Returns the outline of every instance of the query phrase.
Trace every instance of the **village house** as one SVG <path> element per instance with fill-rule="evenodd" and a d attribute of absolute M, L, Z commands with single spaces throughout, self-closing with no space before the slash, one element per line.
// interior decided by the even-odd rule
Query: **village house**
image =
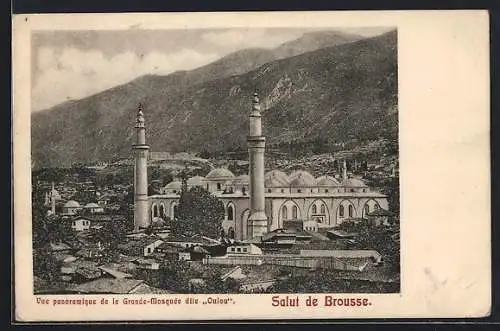
<path fill-rule="evenodd" d="M 198 235 L 190 236 L 183 236 L 185 235 L 175 236 L 171 235 L 165 239 L 165 243 L 186 248 L 190 247 L 215 245 L 216 243 L 212 240 L 203 237 Z"/>
<path fill-rule="evenodd" d="M 261 248 L 260 248 L 254 244 L 236 244 L 231 246 L 227 247 L 227 254 L 228 256 L 233 255 L 243 255 L 241 254 L 248 255 L 261 255 L 263 254 Z"/>
<path fill-rule="evenodd" d="M 393 221 L 393 218 L 395 214 L 387 210 L 380 208 L 378 208 L 371 212 L 367 213 L 367 216 L 368 220 L 372 225 L 379 226 L 381 225 L 388 226 L 392 225 Z"/>
<path fill-rule="evenodd" d="M 164 241 L 155 236 L 147 237 L 135 240 L 130 240 L 124 243 L 119 243 L 118 247 L 122 252 L 124 254 L 134 256 L 141 256 L 146 257 L 152 255 L 157 247 L 161 245 Z"/>
<path fill-rule="evenodd" d="M 79 232 L 84 231 L 89 231 L 90 229 L 99 230 L 111 225 L 111 223 L 124 222 L 126 218 L 124 215 L 108 214 L 89 214 L 85 215 L 79 215 L 73 218 L 68 220 L 71 224 L 71 228 L 75 231 Z"/>

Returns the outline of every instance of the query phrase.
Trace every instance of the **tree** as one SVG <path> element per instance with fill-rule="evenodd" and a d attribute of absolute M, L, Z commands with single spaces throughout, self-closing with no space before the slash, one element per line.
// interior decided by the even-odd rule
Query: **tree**
<path fill-rule="evenodd" d="M 219 234 L 220 224 L 224 217 L 224 207 L 221 201 L 212 195 L 202 187 L 194 187 L 189 190 L 186 189 L 182 191 L 179 201 L 178 214 L 178 220 L 173 230 L 175 232 L 187 232 L 203 234 L 207 236 L 218 237 Z"/>

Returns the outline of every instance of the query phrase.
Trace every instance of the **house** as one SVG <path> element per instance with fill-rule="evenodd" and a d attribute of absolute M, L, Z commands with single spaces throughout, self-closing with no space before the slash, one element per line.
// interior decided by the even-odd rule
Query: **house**
<path fill-rule="evenodd" d="M 193 246 L 195 247 L 191 247 L 183 249 L 179 254 L 179 260 L 190 261 L 201 261 L 206 257 L 210 257 L 210 253 L 207 250 L 200 246 Z"/>
<path fill-rule="evenodd" d="M 105 256 L 105 248 L 100 241 L 95 244 L 88 244 L 83 247 L 76 252 L 76 256 L 81 257 L 88 259 L 97 259 L 101 257 Z"/>
<path fill-rule="evenodd" d="M 129 279 L 101 278 L 72 287 L 68 288 L 68 292 L 72 293 L 83 294 L 133 294 L 139 287 L 145 281 L 136 279 Z"/>
<path fill-rule="evenodd" d="M 332 230 L 327 230 L 326 232 L 326 236 L 330 239 L 334 240 L 339 239 L 352 239 L 356 237 L 357 237 L 357 233 L 349 233 L 345 231 L 341 230 L 334 229 Z"/>
<path fill-rule="evenodd" d="M 228 279 L 240 280 L 245 278 L 247 277 L 243 272 L 240 266 L 236 266 L 221 276 L 220 278 L 222 281 L 226 281 Z"/>
<path fill-rule="evenodd" d="M 269 280 L 264 280 L 250 281 L 252 280 L 244 281 L 242 282 L 239 289 L 243 292 L 263 292 L 270 288 L 271 287 L 276 283 L 276 279 L 267 279 Z"/>
<path fill-rule="evenodd" d="M 145 256 L 143 257 L 149 256 L 154 253 L 156 248 L 161 245 L 164 241 L 155 236 L 147 237 L 136 240 L 131 240 L 125 243 L 118 244 L 118 248 L 125 254 L 135 256 Z"/>
<path fill-rule="evenodd" d="M 92 261 L 80 260 L 76 260 L 74 261 L 62 264 L 60 270 L 62 280 L 69 281 L 79 282 L 83 282 L 99 278 L 103 275 L 103 272 L 97 267 L 97 263 Z"/>
<path fill-rule="evenodd" d="M 158 270 L 160 265 L 156 260 L 152 259 L 137 258 L 134 262 L 137 266 L 139 269 Z"/>
<path fill-rule="evenodd" d="M 68 253 L 71 249 L 71 245 L 70 247 L 68 244 L 61 242 L 57 243 L 50 243 L 50 247 L 52 252 L 64 253 Z"/>
<path fill-rule="evenodd" d="M 71 224 L 71 228 L 75 231 L 86 231 L 90 229 L 90 220 L 83 218 L 78 218 L 74 220 L 72 220 Z"/>
<path fill-rule="evenodd" d="M 392 224 L 392 220 L 395 214 L 387 210 L 380 208 L 378 208 L 371 212 L 367 213 L 367 217 L 369 222 L 374 225 L 377 226 L 383 225 L 385 226 L 389 226 Z"/>
<path fill-rule="evenodd" d="M 253 244 L 249 243 L 251 244 L 235 244 L 231 246 L 227 247 L 227 255 L 262 255 L 262 250 L 257 245 Z"/>
<path fill-rule="evenodd" d="M 262 238 L 262 242 L 265 243 L 269 244 L 273 244 L 277 246 L 289 246 L 293 245 L 296 241 L 296 232 L 294 231 L 283 229 L 277 229 L 272 231 L 265 234 Z"/>
<path fill-rule="evenodd" d="M 303 230 L 306 231 L 317 232 L 318 230 L 318 222 L 315 220 L 307 220 L 303 222 Z"/>
<path fill-rule="evenodd" d="M 87 231 L 92 228 L 98 230 L 103 228 L 111 223 L 119 222 L 123 222 L 127 219 L 124 215 L 110 214 L 88 214 L 84 215 L 80 215 L 70 220 L 71 222 L 71 228 L 75 231 L 79 232 L 83 231 Z"/>
<path fill-rule="evenodd" d="M 165 260 L 171 261 L 175 261 L 180 260 L 179 257 L 179 253 L 183 251 L 185 249 L 179 246 L 175 246 L 164 242 L 156 248 L 156 252 L 163 255 Z"/>
<path fill-rule="evenodd" d="M 87 213 L 92 213 L 90 214 L 97 213 L 102 213 L 104 212 L 104 208 L 96 203 L 87 203 L 83 208 L 82 212 Z"/>
<path fill-rule="evenodd" d="M 102 206 L 106 206 L 107 205 L 112 201 L 112 197 L 110 195 L 106 194 L 99 197 L 97 201 L 98 205 Z"/>
<path fill-rule="evenodd" d="M 215 243 L 211 240 L 207 239 L 202 236 L 196 235 L 191 236 L 177 235 L 179 236 L 170 235 L 169 237 L 165 239 L 165 242 L 169 244 L 178 246 L 186 248 L 191 247 L 200 246 L 204 245 L 205 246 L 214 245 Z"/>
<path fill-rule="evenodd" d="M 114 278 L 119 279 L 128 278 L 132 278 L 132 275 L 122 272 L 118 270 L 112 266 L 99 266 L 98 268 L 105 274 L 112 276 Z"/>
<path fill-rule="evenodd" d="M 200 278 L 193 278 L 188 281 L 188 286 L 190 291 L 191 291 L 202 288 L 206 286 L 206 283 L 204 279 Z"/>

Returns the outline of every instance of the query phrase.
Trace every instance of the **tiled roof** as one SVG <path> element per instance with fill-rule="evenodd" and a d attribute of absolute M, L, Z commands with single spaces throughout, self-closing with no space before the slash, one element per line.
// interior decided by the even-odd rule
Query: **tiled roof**
<path fill-rule="evenodd" d="M 126 294 L 131 293 L 137 286 L 143 283 L 143 280 L 131 279 L 115 279 L 101 278 L 93 281 L 87 282 L 71 288 L 72 292 L 83 293 L 103 293 Z"/>
<path fill-rule="evenodd" d="M 380 208 L 366 214 L 369 216 L 394 216 L 394 213 L 391 212 L 387 210 Z"/>
<path fill-rule="evenodd" d="M 113 214 L 83 214 L 85 215 L 80 215 L 72 219 L 72 220 L 79 219 L 83 219 L 95 222 L 102 222 L 119 221 L 123 221 L 127 218 L 126 217 L 125 215 Z"/>

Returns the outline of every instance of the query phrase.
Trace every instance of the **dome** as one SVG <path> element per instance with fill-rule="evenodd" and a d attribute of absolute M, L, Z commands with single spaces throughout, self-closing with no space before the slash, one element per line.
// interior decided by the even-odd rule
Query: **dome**
<path fill-rule="evenodd" d="M 290 184 L 290 182 L 287 175 L 283 172 L 278 170 L 272 170 L 265 174 L 265 187 L 271 188 L 274 187 L 288 187 Z"/>
<path fill-rule="evenodd" d="M 367 186 L 362 180 L 355 178 L 349 178 L 345 180 L 344 180 L 342 184 L 343 186 L 354 187 L 367 187 Z"/>
<path fill-rule="evenodd" d="M 187 181 L 187 185 L 190 186 L 203 186 L 204 184 L 205 178 L 201 176 L 196 176 L 189 178 Z"/>
<path fill-rule="evenodd" d="M 316 181 L 314 176 L 309 173 L 309 172 L 302 170 L 299 170 L 292 172 L 289 177 L 289 180 L 292 181 L 298 178 L 303 178 L 307 183 L 311 183 L 311 185 L 314 185 Z"/>
<path fill-rule="evenodd" d="M 235 185 L 249 185 L 249 180 L 250 180 L 248 175 L 240 175 L 234 179 L 232 183 Z"/>
<path fill-rule="evenodd" d="M 279 170 L 271 170 L 265 174 L 265 179 L 276 179 L 280 181 L 284 182 L 288 184 L 289 182 L 289 178 L 287 174 Z"/>
<path fill-rule="evenodd" d="M 63 207 L 66 208 L 75 208 L 80 207 L 80 205 L 77 201 L 71 200 L 70 200 L 66 202 Z"/>
<path fill-rule="evenodd" d="M 333 177 L 329 176 L 321 176 L 316 179 L 316 185 L 326 187 L 333 187 L 342 185 Z"/>
<path fill-rule="evenodd" d="M 100 206 L 96 203 L 89 203 L 85 205 L 85 208 L 99 208 Z"/>
<path fill-rule="evenodd" d="M 164 187 L 167 190 L 180 190 L 182 186 L 182 183 L 179 181 L 173 181 L 169 183 Z"/>
<path fill-rule="evenodd" d="M 235 177 L 233 173 L 229 170 L 225 168 L 217 168 L 212 170 L 207 174 L 206 179 L 213 180 L 227 179 L 231 179 Z"/>
<path fill-rule="evenodd" d="M 310 187 L 315 186 L 315 183 L 313 179 L 311 182 L 310 178 L 305 178 L 301 176 L 298 176 L 298 177 L 291 181 L 290 186 L 293 187 Z"/>

